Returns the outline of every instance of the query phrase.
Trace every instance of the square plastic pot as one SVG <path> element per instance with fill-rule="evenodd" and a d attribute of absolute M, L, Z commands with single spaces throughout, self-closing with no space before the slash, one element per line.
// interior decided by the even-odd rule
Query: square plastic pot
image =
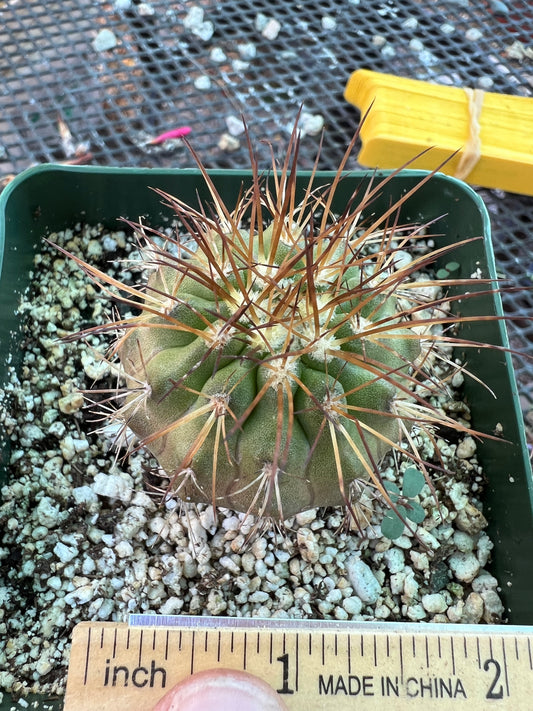
<path fill-rule="evenodd" d="M 0 309 L 0 386 L 6 379 L 7 363 L 17 363 L 20 351 L 16 310 L 21 294 L 29 284 L 33 258 L 46 234 L 73 226 L 79 220 L 117 229 L 119 218 L 142 219 L 155 226 L 167 224 L 171 215 L 151 188 L 159 188 L 197 205 L 197 194 L 206 201 L 208 197 L 202 176 L 195 170 L 154 170 L 43 165 L 26 171 L 10 183 L 0 197 Z M 500 582 L 509 622 L 520 625 L 533 625 L 533 558 L 532 481 L 515 379 L 509 354 L 489 349 L 468 349 L 468 368 L 489 385 L 496 397 L 472 379 L 465 380 L 465 396 L 471 409 L 474 428 L 490 434 L 501 423 L 505 441 L 483 440 L 478 446 L 478 455 L 488 481 L 484 497 L 484 513 L 490 523 L 488 532 L 495 545 L 491 570 Z M 461 263 L 459 277 L 468 277 L 479 267 L 484 275 L 496 276 L 488 216 L 480 197 L 464 183 L 438 173 L 421 187 L 402 207 L 399 223 L 438 221 L 434 231 L 442 235 L 434 240 L 440 246 L 472 237 L 483 236 L 454 252 L 453 260 Z M 425 173 L 406 170 L 392 178 L 372 207 L 373 214 L 377 214 L 414 187 Z M 227 205 L 233 205 L 242 186 L 250 183 L 251 173 L 238 171 L 212 171 L 211 176 Z M 464 324 L 459 336 L 509 346 L 503 321 Z M 486 296 L 456 304 L 462 315 L 503 314 L 498 296 Z M 339 211 L 357 186 L 362 191 L 370 179 L 365 173 L 354 173 L 342 181 L 336 193 L 334 209 Z M 9 442 L 4 441 L 0 467 L 0 485 L 9 475 Z M 317 183 L 330 183 L 333 173 L 318 173 Z M 307 183 L 306 173 L 301 173 L 301 187 Z"/>

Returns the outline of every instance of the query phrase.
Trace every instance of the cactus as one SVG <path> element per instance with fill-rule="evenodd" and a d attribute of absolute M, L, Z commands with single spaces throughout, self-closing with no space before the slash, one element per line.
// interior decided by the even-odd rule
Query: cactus
<path fill-rule="evenodd" d="M 354 481 L 369 480 L 391 506 L 395 506 L 379 474 L 379 462 L 388 451 L 408 449 L 407 456 L 427 473 L 409 433 L 413 420 L 430 431 L 439 423 L 464 431 L 465 427 L 414 393 L 418 380 L 432 378 L 436 392 L 444 386 L 432 369 L 436 345 L 454 340 L 441 329 L 454 318 L 438 308 L 443 299 L 436 299 L 437 314 L 429 319 L 422 318 L 430 304 L 421 295 L 428 282 L 415 282 L 414 275 L 447 252 L 444 248 L 397 266 L 397 252 L 420 239 L 420 227 L 399 228 L 393 218 L 404 199 L 366 226 L 360 218 L 383 182 L 354 197 L 339 216 L 333 212 L 332 201 L 353 142 L 330 185 L 319 190 L 314 184 L 314 170 L 301 200 L 296 200 L 298 138 L 293 133 L 285 163 L 268 177 L 260 175 L 252 152 L 253 180 L 232 209 L 226 206 L 192 148 L 210 192 L 211 205 L 195 208 L 170 195 L 160 193 L 187 231 L 186 237 L 172 237 L 140 225 L 136 227 L 143 267 L 151 273 L 144 285 L 115 284 L 106 274 L 87 264 L 81 265 L 104 289 L 119 287 L 123 303 L 137 307 L 139 313 L 112 321 L 106 330 L 120 331 L 110 357 L 119 359 L 126 385 L 117 392 L 122 402 L 112 416 L 136 434 L 139 446 L 149 449 L 169 478 L 167 493 L 192 502 L 205 502 L 282 521 L 310 507 L 349 504 Z"/>

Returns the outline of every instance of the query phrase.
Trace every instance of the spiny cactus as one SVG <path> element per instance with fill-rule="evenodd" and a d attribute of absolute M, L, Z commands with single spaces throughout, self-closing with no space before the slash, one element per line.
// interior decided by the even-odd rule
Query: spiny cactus
<path fill-rule="evenodd" d="M 91 265 L 80 264 L 105 289 L 118 286 L 123 302 L 138 309 L 137 315 L 119 318 L 106 329 L 120 331 L 110 357 L 119 359 L 126 385 L 117 392 L 123 403 L 112 416 L 137 435 L 138 445 L 149 449 L 169 478 L 168 494 L 175 494 L 185 501 L 204 502 L 282 520 L 311 507 L 349 504 L 351 484 L 367 479 L 392 503 L 379 474 L 379 462 L 388 450 L 405 450 L 413 420 L 430 431 L 437 424 L 465 429 L 414 392 L 418 380 L 432 378 L 436 392 L 444 386 L 432 370 L 436 345 L 454 340 L 441 329 L 454 319 L 441 309 L 442 296 L 430 304 L 424 296 L 431 282 L 413 278 L 449 248 L 415 256 L 409 263 L 398 264 L 398 252 L 420 239 L 420 227 L 399 228 L 394 219 L 402 200 L 365 227 L 360 218 L 386 180 L 352 198 L 340 215 L 333 212 L 332 202 L 352 145 L 328 188 L 316 188 L 314 170 L 301 200 L 296 199 L 298 138 L 293 133 L 284 165 L 267 176 L 260 175 L 252 152 L 253 179 L 234 207 L 225 206 L 209 175 L 198 161 L 211 195 L 211 204 L 195 208 L 170 195 L 160 193 L 186 230 L 186 235 L 171 237 L 140 225 L 136 226 L 143 266 L 151 273 L 144 285 L 134 286 L 117 283 Z M 425 471 L 415 447 L 408 455 Z M 437 310 L 428 320 L 424 315 L 429 306 Z"/>

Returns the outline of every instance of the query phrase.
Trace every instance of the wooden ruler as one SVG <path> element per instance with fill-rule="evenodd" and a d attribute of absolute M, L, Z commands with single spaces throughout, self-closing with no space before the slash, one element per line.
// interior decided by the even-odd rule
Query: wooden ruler
<path fill-rule="evenodd" d="M 74 629 L 64 711 L 149 710 L 174 685 L 186 677 L 205 669 L 230 668 L 247 671 L 265 680 L 282 696 L 289 709 L 312 711 L 320 709 L 383 709 L 386 703 L 396 711 L 432 708 L 441 710 L 504 709 L 531 711 L 533 707 L 533 627 L 473 626 L 392 623 L 271 620 L 143 615 L 130 617 L 130 624 L 83 622 Z"/>

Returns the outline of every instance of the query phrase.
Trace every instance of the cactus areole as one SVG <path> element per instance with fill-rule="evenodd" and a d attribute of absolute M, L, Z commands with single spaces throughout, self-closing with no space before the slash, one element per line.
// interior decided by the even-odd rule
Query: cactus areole
<path fill-rule="evenodd" d="M 188 502 L 204 502 L 281 521 L 311 507 L 349 504 L 355 481 L 370 480 L 390 504 L 379 473 L 379 462 L 389 450 L 404 450 L 402 440 L 413 443 L 409 434 L 413 421 L 439 422 L 450 421 L 413 392 L 421 376 L 442 387 L 428 356 L 438 341 L 434 325 L 453 322 L 449 316 L 424 318 L 427 300 L 420 295 L 429 285 L 418 274 L 434 261 L 439 250 L 425 255 L 415 249 L 411 258 L 400 263 L 399 254 L 420 238 L 420 227 L 398 228 L 398 208 L 410 195 L 404 196 L 384 214 L 365 222 L 361 213 L 371 211 L 373 197 L 386 186 L 387 179 L 377 180 L 361 194 L 355 193 L 339 213 L 332 211 L 333 198 L 351 147 L 329 185 L 317 188 L 314 170 L 305 189 L 296 191 L 296 159 L 299 142 L 294 132 L 284 166 L 262 176 L 253 157 L 250 187 L 244 187 L 236 205 L 225 206 L 208 171 L 197 160 L 210 193 L 209 201 L 193 207 L 168 194 L 159 193 L 180 220 L 175 237 L 139 225 L 135 226 L 147 282 L 137 287 L 118 283 L 84 262 L 82 266 L 105 289 L 118 286 L 121 301 L 138 309 L 104 328 L 119 333 L 111 354 L 119 359 L 125 385 L 116 391 L 121 406 L 111 415 L 137 436 L 136 446 L 149 449 L 168 478 L 167 494 Z M 415 449 L 412 459 L 421 461 Z"/>

